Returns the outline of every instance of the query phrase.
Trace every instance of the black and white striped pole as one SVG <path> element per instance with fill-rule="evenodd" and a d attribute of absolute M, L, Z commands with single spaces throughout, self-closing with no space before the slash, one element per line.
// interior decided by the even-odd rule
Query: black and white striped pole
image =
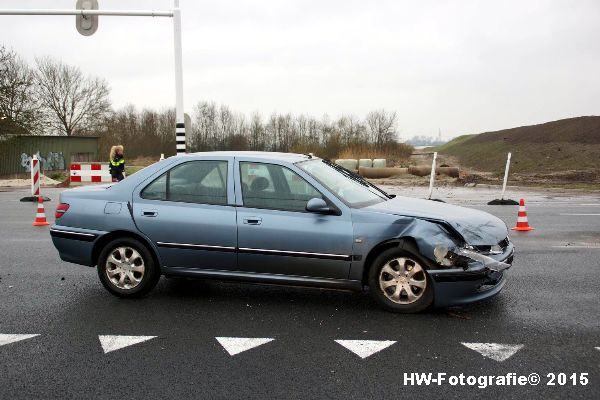
<path fill-rule="evenodd" d="M 178 155 L 186 152 L 186 145 L 185 122 L 183 100 L 183 82 L 182 59 L 181 23 L 181 12 L 179 6 L 179 0 L 174 0 L 173 18 L 174 34 L 174 48 L 175 70 L 176 104 L 176 125 L 175 129 L 176 135 L 176 152 Z"/>

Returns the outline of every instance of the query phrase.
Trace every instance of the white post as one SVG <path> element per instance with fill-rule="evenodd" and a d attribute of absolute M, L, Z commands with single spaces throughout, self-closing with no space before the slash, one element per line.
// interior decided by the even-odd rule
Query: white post
<path fill-rule="evenodd" d="M 502 191 L 501 200 L 504 200 L 504 198 L 507 182 L 508 175 L 509 171 L 511 156 L 511 152 L 509 152 L 507 158 L 503 183 Z"/>
<path fill-rule="evenodd" d="M 179 6 L 179 0 L 174 0 L 173 20 L 174 34 L 174 47 L 175 69 L 176 104 L 176 150 L 177 154 L 186 153 L 186 141 L 184 116 L 183 93 L 182 51 L 181 30 L 181 12 Z"/>
<path fill-rule="evenodd" d="M 437 152 L 434 152 L 432 164 L 429 189 L 428 199 L 431 199 L 432 195 L 435 178 L 436 161 L 437 157 Z"/>

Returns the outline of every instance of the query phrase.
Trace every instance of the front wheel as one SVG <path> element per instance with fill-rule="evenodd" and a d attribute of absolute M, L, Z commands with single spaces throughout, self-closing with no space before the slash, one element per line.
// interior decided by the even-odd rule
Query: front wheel
<path fill-rule="evenodd" d="M 125 298 L 141 297 L 155 287 L 160 277 L 160 271 L 149 251 L 145 246 L 135 239 L 124 238 L 114 240 L 107 244 L 100 254 L 98 261 L 98 275 L 104 287 L 114 295 Z"/>
<path fill-rule="evenodd" d="M 400 248 L 392 248 L 381 253 L 375 260 L 369 271 L 369 288 L 375 300 L 387 310 L 400 313 L 414 313 L 422 311 L 431 305 L 433 301 L 433 289 L 430 278 L 418 256 Z"/>

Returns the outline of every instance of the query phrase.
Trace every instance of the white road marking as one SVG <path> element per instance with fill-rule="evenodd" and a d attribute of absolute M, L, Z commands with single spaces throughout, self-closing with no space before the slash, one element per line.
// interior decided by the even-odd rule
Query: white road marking
<path fill-rule="evenodd" d="M 335 340 L 335 342 L 341 345 L 349 350 L 363 359 L 372 355 L 396 343 L 396 341 L 391 341 L 387 340 L 383 341 L 375 340 Z"/>
<path fill-rule="evenodd" d="M 570 248 L 577 249 L 600 249 L 600 246 L 590 245 L 562 245 L 558 246 L 551 246 L 554 248 L 562 248 L 566 249 Z"/>
<path fill-rule="evenodd" d="M 558 215 L 565 216 L 600 216 L 600 213 L 562 213 Z"/>
<path fill-rule="evenodd" d="M 596 349 L 600 351 L 600 347 L 595 347 Z"/>
<path fill-rule="evenodd" d="M 120 349 L 136 344 L 147 341 L 151 339 L 156 338 L 156 336 L 137 336 L 115 335 L 99 335 L 99 340 L 101 344 L 103 350 L 105 354 Z"/>
<path fill-rule="evenodd" d="M 40 335 L 38 334 L 0 334 L 0 346 L 32 338 Z"/>
<path fill-rule="evenodd" d="M 465 343 L 461 343 L 466 347 L 476 351 L 481 354 L 485 357 L 490 358 L 496 361 L 502 362 L 509 358 L 522 348 L 525 346 L 521 344 L 513 345 L 506 344 L 488 343 Z"/>
<path fill-rule="evenodd" d="M 542 202 L 528 201 L 526 206 L 562 206 L 567 205 L 575 207 L 575 206 L 579 207 L 579 206 L 583 207 L 592 206 L 600 206 L 600 203 L 574 203 L 566 201 L 562 202 L 555 201 L 547 202 Z"/>
<path fill-rule="evenodd" d="M 7 238 L 2 240 L 13 242 L 47 242 L 51 240 L 52 239 L 46 238 L 42 239 L 24 238 Z"/>
<path fill-rule="evenodd" d="M 216 339 L 227 352 L 232 356 L 243 352 L 259 346 L 265 344 L 274 340 L 273 338 L 249 338 L 227 337 L 216 337 Z"/>

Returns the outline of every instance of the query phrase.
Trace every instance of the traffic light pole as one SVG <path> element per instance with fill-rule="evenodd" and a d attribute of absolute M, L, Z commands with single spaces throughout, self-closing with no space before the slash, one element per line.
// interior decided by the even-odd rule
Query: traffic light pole
<path fill-rule="evenodd" d="M 181 23 L 181 12 L 179 6 L 179 0 L 174 0 L 173 20 L 174 36 L 175 83 L 176 91 L 176 150 L 177 154 L 186 153 L 186 148 L 185 121 L 183 103 L 183 82 L 182 59 Z"/>
<path fill-rule="evenodd" d="M 174 10 L 94 10 L 48 9 L 24 9 L 0 10 L 0 15 L 37 15 L 58 16 L 63 15 L 86 16 L 134 16 L 157 17 L 173 17 L 174 37 L 175 83 L 176 101 L 176 150 L 177 154 L 186 153 L 186 141 L 184 115 L 183 90 L 182 54 L 181 27 L 181 11 L 179 7 L 179 0 L 174 0 Z"/>

